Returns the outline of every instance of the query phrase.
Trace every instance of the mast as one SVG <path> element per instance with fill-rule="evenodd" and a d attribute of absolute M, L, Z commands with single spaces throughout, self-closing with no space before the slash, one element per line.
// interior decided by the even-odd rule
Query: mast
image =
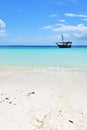
<path fill-rule="evenodd" d="M 64 44 L 64 37 L 65 36 L 61 35 L 62 39 L 62 43 Z"/>

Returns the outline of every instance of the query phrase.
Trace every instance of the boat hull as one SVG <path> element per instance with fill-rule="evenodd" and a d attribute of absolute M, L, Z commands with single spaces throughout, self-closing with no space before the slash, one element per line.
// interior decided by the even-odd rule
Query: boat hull
<path fill-rule="evenodd" d="M 71 48 L 71 45 L 58 45 L 59 48 Z"/>
<path fill-rule="evenodd" d="M 71 46 L 72 42 L 68 42 L 70 41 L 66 42 L 56 42 L 57 46 L 60 48 L 71 48 Z"/>

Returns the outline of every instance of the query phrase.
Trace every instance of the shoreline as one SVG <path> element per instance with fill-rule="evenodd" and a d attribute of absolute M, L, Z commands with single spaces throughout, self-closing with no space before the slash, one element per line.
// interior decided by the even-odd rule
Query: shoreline
<path fill-rule="evenodd" d="M 33 71 L 37 72 L 41 71 L 42 72 L 48 72 L 46 71 L 51 72 L 55 72 L 62 71 L 66 71 L 69 72 L 67 71 L 74 72 L 87 72 L 87 68 L 83 68 L 71 67 L 54 67 L 40 66 L 42 67 L 36 66 L 37 67 L 33 66 L 34 67 L 28 66 L 0 66 L 0 70 L 21 70 L 30 71 L 35 72 Z"/>
<path fill-rule="evenodd" d="M 87 76 L 87 72 L 81 71 L 68 71 L 63 69 L 63 70 L 58 68 L 52 69 L 54 68 L 47 68 L 43 69 L 39 68 L 39 70 L 35 68 L 35 70 L 33 69 L 13 68 L 7 69 L 9 68 L 1 69 L 0 67 L 0 123 L 1 121 L 0 129 L 7 130 L 52 130 L 82 130 L 86 130 L 87 128 Z"/>

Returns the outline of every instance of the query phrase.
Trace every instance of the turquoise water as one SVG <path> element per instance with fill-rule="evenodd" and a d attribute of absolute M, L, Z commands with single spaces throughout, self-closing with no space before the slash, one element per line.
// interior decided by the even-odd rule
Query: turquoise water
<path fill-rule="evenodd" d="M 18 46 L 12 47 L 8 47 L 8 46 L 6 47 L 0 47 L 0 67 L 51 67 L 68 68 L 72 68 L 87 69 L 87 47 L 80 47 L 64 48 L 66 49 L 62 48 L 54 47 L 50 46 L 46 47 L 25 47 L 21 46 L 17 47 Z"/>

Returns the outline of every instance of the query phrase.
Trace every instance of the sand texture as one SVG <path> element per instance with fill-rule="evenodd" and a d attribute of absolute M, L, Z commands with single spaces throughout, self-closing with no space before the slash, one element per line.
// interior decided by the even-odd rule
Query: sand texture
<path fill-rule="evenodd" d="M 87 72 L 80 72 L 60 71 L 39 71 L 19 70 L 0 70 L 0 130 L 87 130 Z"/>

